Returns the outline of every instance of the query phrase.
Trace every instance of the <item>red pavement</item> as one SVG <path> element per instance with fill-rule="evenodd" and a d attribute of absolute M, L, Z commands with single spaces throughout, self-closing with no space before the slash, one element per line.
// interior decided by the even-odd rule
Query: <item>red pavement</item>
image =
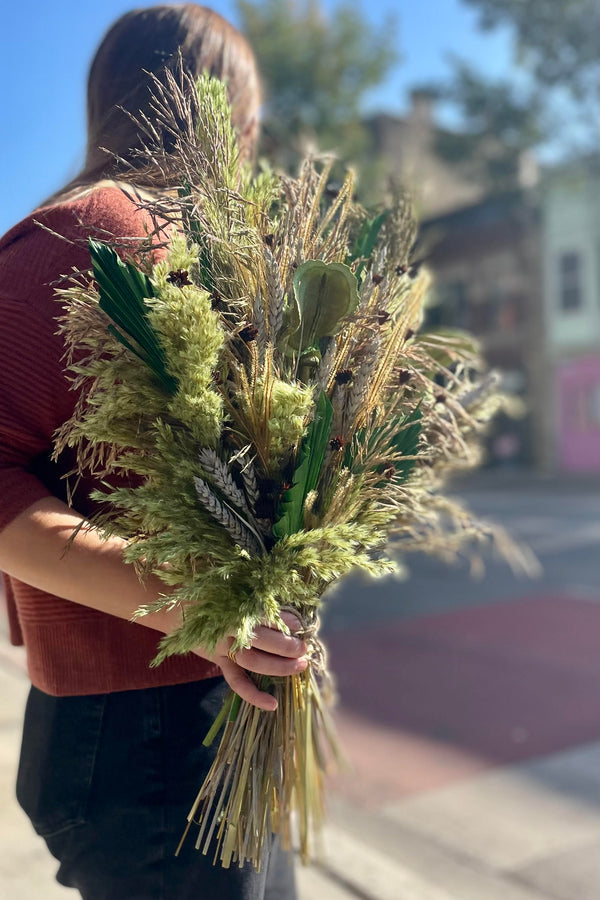
<path fill-rule="evenodd" d="M 328 639 L 332 669 L 336 672 L 341 701 L 337 717 L 342 741 L 354 771 L 336 778 L 337 788 L 368 807 L 392 802 L 403 795 L 442 785 L 492 767 L 552 753 L 598 738 L 600 734 L 599 675 L 600 603 L 563 596 L 538 596 L 445 613 L 404 622 L 388 622 L 369 629 L 359 628 L 337 632 Z"/>

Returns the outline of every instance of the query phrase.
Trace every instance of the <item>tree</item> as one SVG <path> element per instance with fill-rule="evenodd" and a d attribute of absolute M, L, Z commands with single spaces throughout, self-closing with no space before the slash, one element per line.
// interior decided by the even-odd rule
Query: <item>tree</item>
<path fill-rule="evenodd" d="M 460 59 L 453 59 L 453 79 L 438 93 L 459 110 L 462 125 L 459 132 L 440 130 L 436 138 L 436 152 L 448 162 L 459 164 L 469 163 L 470 170 L 492 193 L 513 189 L 519 182 L 527 154 L 547 137 L 544 102 L 538 91 L 528 90 L 522 95 L 515 85 L 508 82 L 494 82 L 484 77 L 471 66 Z"/>
<path fill-rule="evenodd" d="M 600 26 L 600 6 L 596 0 L 561 0 L 553 2 L 546 0 L 463 0 L 479 11 L 481 28 L 488 30 L 504 24 L 511 26 L 515 30 L 517 56 L 521 63 L 527 66 L 540 86 L 554 87 L 558 86 L 565 87 L 574 95 L 579 98 L 598 91 L 598 72 L 600 59 L 598 37 Z"/>
<path fill-rule="evenodd" d="M 332 14 L 328 14 L 319 0 L 237 0 L 237 11 L 241 27 L 257 54 L 266 92 L 263 129 L 265 153 L 278 164 L 288 169 L 294 168 L 299 158 L 311 147 L 334 152 L 345 161 L 356 162 L 368 155 L 369 133 L 360 121 L 361 103 L 367 91 L 381 83 L 397 59 L 395 22 L 389 18 L 379 27 L 374 27 L 364 19 L 353 0 L 340 0 Z"/>
<path fill-rule="evenodd" d="M 482 179 L 490 190 L 504 190 L 516 186 L 524 154 L 536 147 L 553 145 L 555 152 L 584 152 L 597 144 L 597 124 L 598 78 L 600 59 L 597 39 L 600 11 L 597 0 L 561 0 L 553 3 L 548 0 L 463 0 L 480 12 L 480 26 L 485 30 L 508 25 L 513 29 L 515 40 L 515 62 L 521 72 L 518 88 L 515 81 L 492 81 L 459 58 L 452 59 L 453 73 L 450 83 L 438 89 L 441 96 L 458 110 L 463 124 L 462 134 L 441 133 L 437 143 L 438 153 L 448 161 L 468 160 L 478 163 Z"/>

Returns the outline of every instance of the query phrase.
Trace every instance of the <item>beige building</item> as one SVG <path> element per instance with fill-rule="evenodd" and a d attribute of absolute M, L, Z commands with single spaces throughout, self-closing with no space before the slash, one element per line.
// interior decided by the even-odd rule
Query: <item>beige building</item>
<path fill-rule="evenodd" d="M 419 218 L 435 216 L 475 203 L 483 197 L 484 191 L 474 178 L 472 169 L 468 166 L 449 165 L 436 154 L 436 141 L 440 131 L 434 120 L 434 99 L 432 94 L 426 91 L 413 91 L 411 95 L 412 106 L 408 114 L 402 118 L 382 113 L 369 118 L 366 123 L 373 134 L 376 151 L 382 158 L 382 175 L 384 179 L 390 178 L 410 190 L 413 195 Z"/>

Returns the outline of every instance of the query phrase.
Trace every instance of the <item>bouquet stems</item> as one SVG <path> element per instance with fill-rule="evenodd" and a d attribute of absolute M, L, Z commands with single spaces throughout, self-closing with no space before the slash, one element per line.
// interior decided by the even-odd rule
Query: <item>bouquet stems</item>
<path fill-rule="evenodd" d="M 199 826 L 195 847 L 206 854 L 214 850 L 214 860 L 226 868 L 237 862 L 241 867 L 247 859 L 260 871 L 265 844 L 274 832 L 278 833 L 284 849 L 290 849 L 296 844 L 302 861 L 308 863 L 314 855 L 316 838 L 322 827 L 325 811 L 324 794 L 326 773 L 332 761 L 341 762 L 341 757 L 328 707 L 330 702 L 328 677 L 318 661 L 312 658 L 304 672 L 284 678 L 271 679 L 272 691 L 278 702 L 276 712 L 264 711 L 240 699 L 232 691 L 227 697 L 220 713 L 206 740 L 210 741 L 220 727 L 224 727 L 216 757 L 188 815 L 188 823 L 177 851 L 179 851 L 193 824 Z"/>

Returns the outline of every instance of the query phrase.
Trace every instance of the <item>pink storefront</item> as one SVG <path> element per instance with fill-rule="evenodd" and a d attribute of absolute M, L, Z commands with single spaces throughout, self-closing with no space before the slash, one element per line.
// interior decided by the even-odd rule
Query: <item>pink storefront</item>
<path fill-rule="evenodd" d="M 600 356 L 587 355 L 579 358 L 561 361 L 557 368 L 557 435 L 558 465 L 561 470 L 575 473 L 600 472 Z"/>

